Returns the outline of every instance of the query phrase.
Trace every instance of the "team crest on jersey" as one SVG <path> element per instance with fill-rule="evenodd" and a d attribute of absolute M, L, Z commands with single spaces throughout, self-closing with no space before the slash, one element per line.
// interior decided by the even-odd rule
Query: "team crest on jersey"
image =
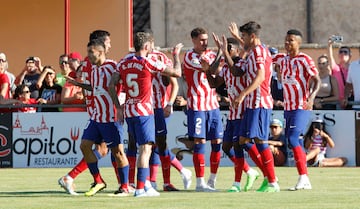
<path fill-rule="evenodd" d="M 195 58 L 191 60 L 191 63 L 196 65 L 200 65 L 200 60 L 196 58 Z"/>
<path fill-rule="evenodd" d="M 195 132 L 198 136 L 201 132 L 201 129 L 200 128 L 197 128 L 196 127 Z"/>

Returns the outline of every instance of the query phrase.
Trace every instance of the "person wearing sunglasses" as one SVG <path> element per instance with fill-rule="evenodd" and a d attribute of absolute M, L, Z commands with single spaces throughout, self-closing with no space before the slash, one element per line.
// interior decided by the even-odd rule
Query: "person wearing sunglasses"
<path fill-rule="evenodd" d="M 24 84 L 20 84 L 22 85 L 17 86 L 15 90 L 14 97 L 14 99 L 18 99 L 19 100 L 24 104 L 38 104 L 38 103 L 35 98 L 30 98 L 30 92 L 31 94 L 29 87 Z M 17 109 L 17 112 L 34 113 L 38 110 L 37 109 L 36 107 L 27 106 L 25 107 L 21 107 Z"/>
<path fill-rule="evenodd" d="M 338 83 L 339 93 L 339 101 L 344 101 L 345 97 L 344 99 L 345 86 L 348 73 L 349 66 L 351 61 L 351 49 L 347 46 L 342 46 L 339 48 L 338 55 L 338 63 L 336 63 L 333 52 L 333 43 L 334 45 L 333 35 L 329 37 L 328 42 L 328 51 L 329 65 L 332 72 L 331 73 L 336 79 Z M 344 103 L 340 106 L 344 109 L 351 109 L 351 106 L 344 106 Z M 351 97 L 350 100 L 352 100 Z"/>
<path fill-rule="evenodd" d="M 72 71 L 71 70 L 69 63 L 69 58 L 67 54 L 61 54 L 59 57 L 59 64 L 60 72 L 56 74 L 56 83 L 63 87 L 65 86 L 66 80 L 65 76 L 70 75 L 68 74 Z"/>

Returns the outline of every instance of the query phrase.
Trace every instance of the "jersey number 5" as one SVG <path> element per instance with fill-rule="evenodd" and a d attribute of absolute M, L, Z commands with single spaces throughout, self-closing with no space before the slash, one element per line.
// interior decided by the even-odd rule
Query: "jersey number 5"
<path fill-rule="evenodd" d="M 139 94 L 139 86 L 137 82 L 136 81 L 137 77 L 138 79 L 138 75 L 136 74 L 128 74 L 126 77 L 126 81 L 128 88 L 129 86 L 129 90 L 128 92 L 131 97 L 137 97 Z"/>

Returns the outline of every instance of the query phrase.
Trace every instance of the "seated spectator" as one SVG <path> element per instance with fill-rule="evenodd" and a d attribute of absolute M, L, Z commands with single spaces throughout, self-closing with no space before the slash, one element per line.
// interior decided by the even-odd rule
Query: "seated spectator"
<path fill-rule="evenodd" d="M 337 109 L 337 104 L 339 101 L 339 90 L 337 81 L 335 77 L 330 74 L 331 70 L 329 65 L 329 61 L 327 55 L 322 55 L 318 58 L 318 62 L 319 76 L 321 80 L 320 88 L 318 92 L 314 101 L 314 109 L 333 110 Z"/>
<path fill-rule="evenodd" d="M 285 136 L 283 132 L 283 123 L 278 119 L 273 119 L 270 124 L 270 137 L 268 141 L 269 146 L 274 158 L 274 165 L 277 166 L 282 166 L 286 163 L 287 159 L 287 145 Z"/>
<path fill-rule="evenodd" d="M 30 91 L 28 87 L 24 84 L 20 84 L 22 85 L 17 86 L 15 90 L 14 97 L 14 99 L 20 100 L 23 104 L 38 104 L 37 100 L 33 98 L 30 98 Z M 16 111 L 18 112 L 35 113 L 37 110 L 37 108 L 28 106 L 29 107 L 22 107 L 17 109 Z"/>
<path fill-rule="evenodd" d="M 28 86 L 30 90 L 31 94 L 31 98 L 38 98 L 39 96 L 39 92 L 37 88 L 36 87 L 36 83 L 37 83 L 40 76 L 40 73 L 42 69 L 41 62 L 41 60 L 37 57 L 29 57 L 26 59 L 26 63 L 21 73 L 16 77 L 15 84 L 17 85 L 24 84 Z"/>
<path fill-rule="evenodd" d="M 5 71 L 7 70 L 5 70 L 7 67 L 7 60 L 3 58 L 6 58 L 7 57 L 4 57 L 4 56 L 0 58 L 0 105 L 4 105 L 20 103 L 20 101 L 19 100 L 11 99 L 10 94 L 10 82 L 8 77 Z M 0 108 L 0 113 L 11 112 L 12 112 L 12 109 L 10 108 Z"/>
<path fill-rule="evenodd" d="M 50 66 L 45 66 L 36 85 L 36 86 L 39 90 L 40 97 L 38 99 L 39 104 L 45 104 L 49 105 L 54 104 L 60 104 L 61 100 L 61 96 L 62 88 L 60 85 L 56 84 L 55 75 L 55 70 Z M 43 112 L 59 112 L 59 108 L 49 107 L 41 107 L 43 108 L 38 108 L 38 111 Z"/>
<path fill-rule="evenodd" d="M 308 150 L 306 158 L 308 165 L 319 167 L 337 167 L 344 166 L 347 162 L 347 158 L 343 157 L 330 158 L 326 158 L 326 154 L 327 144 L 331 148 L 335 148 L 335 144 L 330 136 L 326 131 L 322 120 L 317 120 L 313 121 L 309 129 L 305 135 L 304 147 Z"/>
<path fill-rule="evenodd" d="M 85 105 L 85 97 L 84 97 L 82 88 L 78 86 L 74 85 L 68 81 L 67 81 L 64 86 L 62 90 L 61 98 L 61 102 L 64 104 L 83 104 Z M 84 106 L 85 107 L 65 107 L 63 108 L 63 112 L 82 112 L 86 111 L 86 107 Z M 75 78 L 77 82 L 83 83 L 82 79 L 81 78 L 81 66 L 79 66 Z"/>
<path fill-rule="evenodd" d="M 345 93 L 344 95 L 345 89 L 346 81 L 351 60 L 351 50 L 349 47 L 345 46 L 341 46 L 338 51 L 338 59 L 339 63 L 336 63 L 333 53 L 333 40 L 331 35 L 328 40 L 328 55 L 330 68 L 332 72 L 331 73 L 336 79 L 338 83 L 339 93 L 339 100 L 344 102 L 345 97 Z M 346 95 L 346 99 L 350 101 L 353 101 L 353 96 L 351 93 L 350 95 Z M 342 105 L 341 107 L 344 109 L 351 109 L 351 105 L 347 105 L 347 106 Z"/>

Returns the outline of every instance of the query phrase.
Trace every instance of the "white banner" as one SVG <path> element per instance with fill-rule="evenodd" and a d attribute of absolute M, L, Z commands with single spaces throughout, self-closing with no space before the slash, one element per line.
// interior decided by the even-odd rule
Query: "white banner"
<path fill-rule="evenodd" d="M 78 163 L 82 158 L 82 154 L 79 147 L 80 146 L 83 130 L 88 120 L 88 114 L 84 112 L 80 113 L 38 113 L 34 114 L 24 113 L 13 113 L 13 167 L 72 167 Z M 323 119 L 326 125 L 326 129 L 331 135 L 336 144 L 334 149 L 328 148 L 328 157 L 348 157 L 348 162 L 347 166 L 355 166 L 355 132 L 354 111 L 313 111 L 313 117 L 317 116 Z M 182 112 L 174 112 L 168 123 L 168 138 L 167 136 L 168 147 L 175 153 L 179 152 L 183 158 L 181 161 L 184 166 L 192 166 L 192 156 L 187 150 L 186 144 L 180 142 L 182 137 L 187 134 L 187 124 L 186 115 Z M 232 162 L 223 153 L 220 166 L 232 166 Z M 111 166 L 110 155 L 99 161 L 99 166 Z M 206 146 L 206 164 L 209 165 L 210 145 L 209 141 Z M 274 118 L 283 119 L 283 111 L 273 111 Z M 222 111 L 222 119 L 225 126 L 227 114 L 227 111 Z M 246 154 L 246 157 L 250 165 L 254 164 Z M 127 134 L 125 134 L 125 147 L 127 147 Z M 127 133 L 126 125 L 124 125 L 125 133 Z M 290 165 L 294 165 L 290 159 Z"/>

